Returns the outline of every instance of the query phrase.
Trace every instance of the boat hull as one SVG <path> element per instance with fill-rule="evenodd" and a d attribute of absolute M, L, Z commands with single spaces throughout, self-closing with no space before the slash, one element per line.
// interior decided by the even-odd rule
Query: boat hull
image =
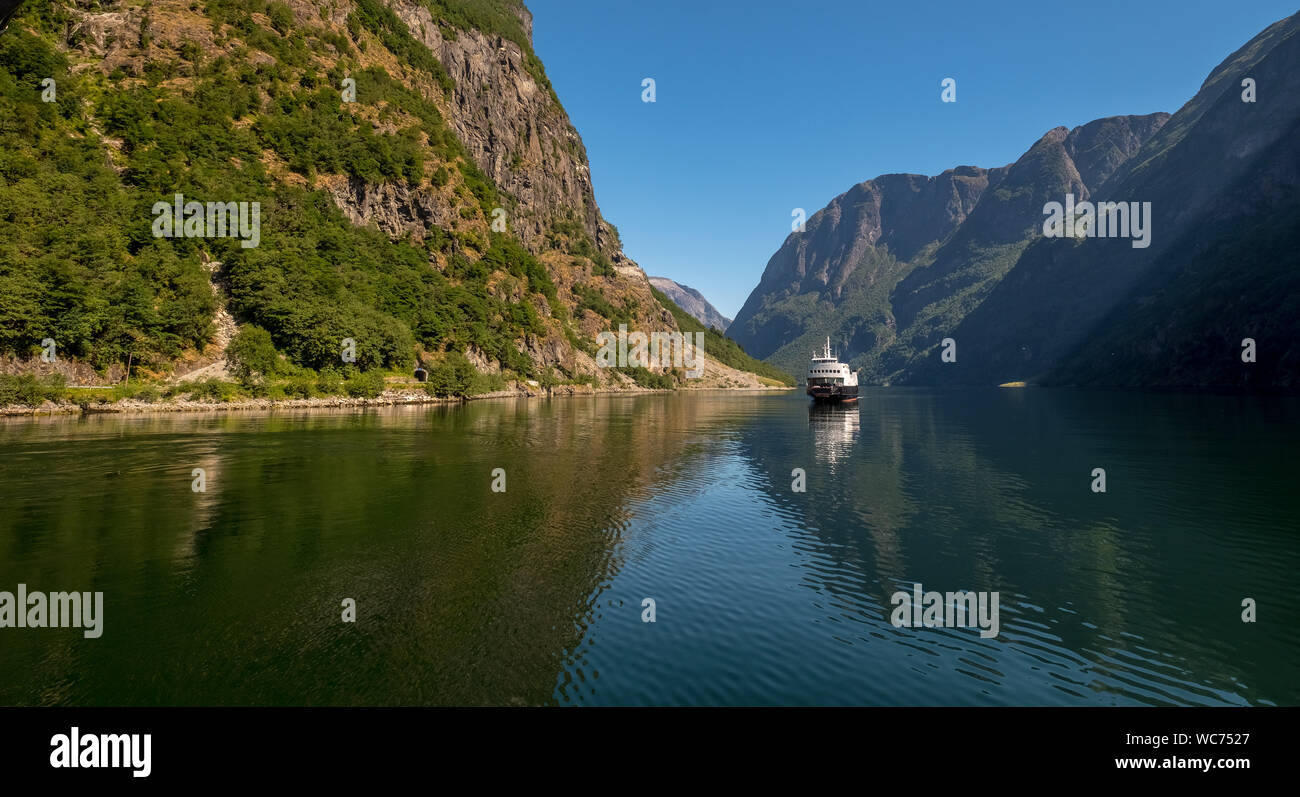
<path fill-rule="evenodd" d="M 826 403 L 854 401 L 858 400 L 858 386 L 828 385 L 807 386 L 806 393 L 816 402 L 822 402 Z"/>

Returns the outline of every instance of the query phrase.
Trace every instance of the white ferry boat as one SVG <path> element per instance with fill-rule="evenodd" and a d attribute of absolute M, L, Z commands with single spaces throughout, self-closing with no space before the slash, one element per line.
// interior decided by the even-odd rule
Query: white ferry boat
<path fill-rule="evenodd" d="M 845 364 L 839 362 L 831 350 L 828 336 L 823 352 L 813 354 L 808 372 L 806 393 L 816 401 L 856 401 L 858 397 L 858 376 Z"/>

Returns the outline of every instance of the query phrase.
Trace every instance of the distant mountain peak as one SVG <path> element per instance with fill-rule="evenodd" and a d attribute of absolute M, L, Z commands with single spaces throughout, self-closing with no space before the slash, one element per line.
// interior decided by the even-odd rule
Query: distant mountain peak
<path fill-rule="evenodd" d="M 665 277 L 649 277 L 650 284 L 665 294 L 690 315 L 703 324 L 715 328 L 724 333 L 732 321 L 723 315 L 697 290 Z"/>

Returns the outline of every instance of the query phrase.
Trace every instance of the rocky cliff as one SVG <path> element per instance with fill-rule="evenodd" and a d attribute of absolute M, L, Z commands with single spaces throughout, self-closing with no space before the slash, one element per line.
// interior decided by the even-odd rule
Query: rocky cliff
<path fill-rule="evenodd" d="M 202 6 L 182 0 L 56 1 L 19 12 L 0 41 L 0 114 L 21 124 L 0 124 L 5 146 L 3 200 L 18 215 L 0 222 L 8 247 L 0 248 L 0 316 L 13 320 L 0 335 L 0 352 L 24 356 L 51 335 L 66 356 L 105 372 L 127 361 L 157 376 L 218 368 L 226 354 L 216 321 L 228 309 L 241 328 L 265 328 L 283 360 L 281 371 L 339 366 L 341 341 L 354 341 L 357 367 L 399 370 L 462 351 L 482 371 L 524 379 L 629 387 L 644 375 L 595 367 L 595 335 L 623 324 L 647 332 L 677 330 L 674 315 L 657 301 L 644 272 L 622 252 L 618 234 L 597 207 L 584 148 L 531 46 L 531 13 L 517 0 L 215 0 Z M 202 235 L 160 239 L 149 236 L 151 206 L 178 193 L 196 200 L 257 203 L 262 207 L 260 244 L 252 249 Z M 11 221 L 18 216 L 58 221 L 60 234 L 43 238 Z M 58 100 L 40 103 L 43 79 L 56 80 Z M 125 304 L 142 310 L 123 314 L 109 308 Z M 57 295 L 57 302 L 29 302 L 40 295 Z M 82 284 L 75 296 L 57 286 Z"/>
<path fill-rule="evenodd" d="M 804 334 L 808 312 L 829 313 L 842 302 L 846 285 L 869 253 L 905 261 L 915 256 L 923 247 L 947 239 L 966 218 L 990 184 L 999 182 L 1005 170 L 959 167 L 934 177 L 906 174 L 884 175 L 857 185 L 812 215 L 802 231 L 792 232 L 767 264 L 760 282 L 733 321 L 730 334 L 754 356 L 767 357 Z M 873 284 L 881 275 L 865 273 L 865 285 Z"/>
<path fill-rule="evenodd" d="M 1094 200 L 1151 202 L 1150 246 L 1134 249 L 1125 239 L 1038 240 L 979 308 L 952 332 L 970 341 L 971 369 L 946 376 L 976 383 L 1025 377 L 1049 384 L 1172 388 L 1195 387 L 1259 390 L 1293 390 L 1300 387 L 1300 235 L 1300 14 L 1268 27 L 1211 72 L 1196 95 L 1104 183 Z M 935 379 L 935 372 L 917 370 L 920 378 Z"/>
<path fill-rule="evenodd" d="M 792 234 L 772 259 L 731 329 L 731 334 L 751 352 L 796 373 L 815 344 L 828 335 L 871 382 L 924 384 L 996 384 L 1013 381 L 1076 385 L 1293 389 L 1300 386 L 1300 322 L 1288 308 L 1300 301 L 1300 210 L 1300 84 L 1300 15 L 1273 24 L 1222 62 L 1178 113 L 1104 118 L 1078 127 L 1051 129 L 1012 165 L 987 172 L 967 167 L 933 178 L 890 175 L 857 185 L 813 216 L 804 232 Z M 1077 202 L 1114 202 L 1149 210 L 1146 240 L 1111 236 L 1045 237 L 1043 231 L 1047 202 L 1064 202 L 1068 193 Z M 955 341 L 955 361 L 943 361 L 939 346 L 946 337 Z M 906 218 L 913 226 L 907 232 L 890 218 Z"/>
<path fill-rule="evenodd" d="M 1103 118 L 1073 129 L 1061 127 L 1049 131 L 1012 164 L 992 169 L 962 166 L 935 177 L 890 174 L 856 185 L 810 218 L 805 231 L 793 233 L 768 263 L 761 280 L 734 321 L 730 334 L 747 349 L 787 369 L 798 369 L 816 344 L 826 336 L 872 381 L 887 382 L 910 378 L 916 364 L 969 312 L 979 305 L 1041 230 L 1043 203 L 1062 200 L 1069 192 L 1082 202 L 1091 196 L 1163 126 L 1169 114 Z"/>

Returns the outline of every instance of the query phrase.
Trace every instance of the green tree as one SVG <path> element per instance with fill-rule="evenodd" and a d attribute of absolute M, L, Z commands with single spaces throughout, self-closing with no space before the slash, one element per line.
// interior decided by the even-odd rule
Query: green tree
<path fill-rule="evenodd" d="M 226 363 L 234 375 L 244 384 L 251 384 L 275 375 L 280 369 L 280 360 L 271 338 L 270 333 L 258 326 L 248 325 L 239 330 L 226 348 Z"/>
<path fill-rule="evenodd" d="M 451 352 L 440 363 L 431 370 L 426 385 L 426 392 L 439 397 L 463 397 L 469 395 L 478 372 L 463 353 Z"/>

